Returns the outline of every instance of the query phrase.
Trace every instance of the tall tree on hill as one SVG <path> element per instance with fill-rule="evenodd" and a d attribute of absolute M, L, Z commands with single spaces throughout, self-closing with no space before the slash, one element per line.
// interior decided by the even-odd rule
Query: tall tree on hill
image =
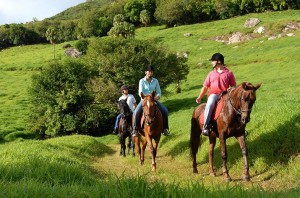
<path fill-rule="evenodd" d="M 58 28 L 54 26 L 51 26 L 47 29 L 46 33 L 46 37 L 49 42 L 50 40 L 50 42 L 53 46 L 53 50 L 54 58 L 55 60 L 55 44 L 59 41 L 58 37 L 59 39 L 59 30 Z"/>
<path fill-rule="evenodd" d="M 151 23 L 151 17 L 150 13 L 146 10 L 142 10 L 140 14 L 140 22 L 145 25 L 145 27 L 149 24 Z"/>

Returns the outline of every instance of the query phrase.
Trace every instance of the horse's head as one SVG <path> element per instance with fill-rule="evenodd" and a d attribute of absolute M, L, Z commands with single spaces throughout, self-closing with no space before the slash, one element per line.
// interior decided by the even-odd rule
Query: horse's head
<path fill-rule="evenodd" d="M 118 101 L 118 106 L 120 113 L 121 114 L 125 116 L 129 116 L 131 113 L 131 111 L 127 103 L 127 99 L 124 100 L 124 99 Z"/>
<path fill-rule="evenodd" d="M 148 95 L 143 95 L 145 94 L 141 93 L 141 97 L 143 100 L 142 104 L 143 108 L 144 115 L 145 119 L 145 122 L 148 126 L 152 125 L 156 117 L 158 110 L 155 99 L 156 93 L 157 92 L 153 91 L 152 94 Z"/>
<path fill-rule="evenodd" d="M 238 86 L 236 90 L 237 98 L 239 106 L 237 110 L 235 109 L 237 112 L 241 117 L 241 122 L 244 124 L 248 123 L 250 121 L 250 117 L 251 111 L 256 99 L 256 91 L 261 85 L 262 84 L 258 84 L 255 86 L 250 83 L 246 82 L 244 82 Z"/>

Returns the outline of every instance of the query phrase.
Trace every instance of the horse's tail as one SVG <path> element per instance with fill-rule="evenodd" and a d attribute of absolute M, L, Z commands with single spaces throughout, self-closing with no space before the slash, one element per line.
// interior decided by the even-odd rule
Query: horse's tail
<path fill-rule="evenodd" d="M 191 125 L 190 142 L 190 148 L 191 153 L 190 153 L 192 158 L 195 158 L 198 151 L 199 146 L 201 142 L 200 136 L 201 134 L 201 130 L 198 121 L 195 117 L 192 117 L 191 121 Z"/>

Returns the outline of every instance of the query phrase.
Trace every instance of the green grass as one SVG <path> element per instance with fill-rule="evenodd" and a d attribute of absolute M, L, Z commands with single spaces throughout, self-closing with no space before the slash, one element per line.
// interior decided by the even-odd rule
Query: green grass
<path fill-rule="evenodd" d="M 300 12 L 296 10 L 258 14 L 252 14 L 231 19 L 165 29 L 161 26 L 142 28 L 137 30 L 136 37 L 140 39 L 147 38 L 155 39 L 165 44 L 173 51 L 188 51 L 190 72 L 186 81 L 182 82 L 182 93 L 174 95 L 174 86 L 169 86 L 161 101 L 169 108 L 169 119 L 172 136 L 160 140 L 157 163 L 158 170 L 155 174 L 150 172 L 149 152 L 147 149 L 145 165 L 140 168 L 136 157 L 121 158 L 118 154 L 119 145 L 116 137 L 109 135 L 105 137 L 95 138 L 84 136 L 68 136 L 44 141 L 24 140 L 29 137 L 27 130 L 27 116 L 30 111 L 27 90 L 30 83 L 30 76 L 53 59 L 52 45 L 39 45 L 10 48 L 0 52 L 0 101 L 2 105 L 0 111 L 0 133 L 5 141 L 17 140 L 13 142 L 0 144 L 0 186 L 2 195 L 29 195 L 39 198 L 43 191 L 46 196 L 64 197 L 101 196 L 140 197 L 146 193 L 149 197 L 153 196 L 180 197 L 186 193 L 187 197 L 211 196 L 220 197 L 296 197 L 300 194 L 300 158 L 299 154 L 300 136 L 300 97 L 299 62 L 300 30 L 294 31 L 295 37 L 284 37 L 269 41 L 266 37 L 259 37 L 248 42 L 229 45 L 208 40 L 220 35 L 229 35 L 235 31 L 252 32 L 243 27 L 244 21 L 251 17 L 258 17 L 261 21 L 260 25 L 272 28 L 267 32 L 277 33 L 282 25 L 289 21 L 299 21 Z M 251 121 L 247 126 L 249 155 L 251 182 L 245 184 L 240 180 L 243 164 L 238 143 L 234 138 L 228 139 L 228 168 L 234 182 L 223 184 L 219 142 L 215 150 L 215 168 L 218 176 L 214 178 L 208 176 L 208 141 L 206 137 L 202 137 L 203 143 L 197 157 L 199 174 L 192 174 L 192 165 L 189 155 L 189 144 L 190 122 L 193 109 L 197 106 L 195 102 L 205 77 L 210 70 L 208 60 L 215 51 L 225 54 L 225 62 L 235 74 L 238 83 L 245 81 L 256 83 L 263 82 L 262 86 L 257 92 L 257 100 L 251 115 Z M 65 59 L 62 44 L 56 46 L 58 59 Z M 183 34 L 188 32 L 192 33 L 192 37 L 184 37 Z M 142 189 L 135 189 L 136 185 Z"/>

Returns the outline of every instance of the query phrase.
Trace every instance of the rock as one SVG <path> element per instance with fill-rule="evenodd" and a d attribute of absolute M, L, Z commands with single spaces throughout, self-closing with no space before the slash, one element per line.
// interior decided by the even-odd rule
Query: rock
<path fill-rule="evenodd" d="M 81 56 L 82 54 L 82 52 L 79 52 L 77 49 L 73 48 L 67 48 L 69 49 L 65 50 L 65 55 L 67 56 L 76 58 Z"/>
<path fill-rule="evenodd" d="M 254 33 L 263 34 L 265 31 L 265 27 L 263 26 L 261 26 L 257 28 L 254 30 Z"/>
<path fill-rule="evenodd" d="M 255 27 L 259 22 L 260 24 L 260 20 L 257 18 L 250 18 L 246 20 L 244 24 L 245 29 L 246 28 L 250 28 Z"/>
<path fill-rule="evenodd" d="M 185 33 L 184 35 L 185 37 L 189 37 L 193 35 L 190 33 Z"/>

